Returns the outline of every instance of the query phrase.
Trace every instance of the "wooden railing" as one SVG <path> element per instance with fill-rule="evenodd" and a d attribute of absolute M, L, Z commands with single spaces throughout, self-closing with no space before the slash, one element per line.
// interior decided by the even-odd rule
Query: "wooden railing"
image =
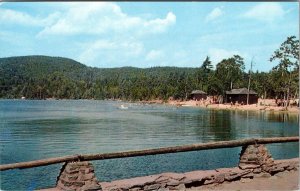
<path fill-rule="evenodd" d="M 226 141 L 212 142 L 196 144 L 187 145 L 170 147 L 142 150 L 128 151 L 124 152 L 106 153 L 94 154 L 76 155 L 66 156 L 39 160 L 24 162 L 10 164 L 6 164 L 0 165 L 0 171 L 19 168 L 20 169 L 36 167 L 43 166 L 65 162 L 78 161 L 102 160 L 109 159 L 121 158 L 141 156 L 162 154 L 183 152 L 205 150 L 223 148 L 229 148 L 249 145 L 260 144 L 278 143 L 289 142 L 299 142 L 299 137 L 276 137 L 272 138 L 255 138 L 238 140 Z"/>

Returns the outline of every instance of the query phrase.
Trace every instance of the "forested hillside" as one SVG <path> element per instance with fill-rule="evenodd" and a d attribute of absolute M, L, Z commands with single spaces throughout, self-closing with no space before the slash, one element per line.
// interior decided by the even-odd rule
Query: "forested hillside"
<path fill-rule="evenodd" d="M 238 55 L 229 58 L 225 58 L 213 68 L 208 56 L 203 62 L 199 61 L 199 68 L 157 67 L 143 69 L 130 67 L 114 68 L 96 68 L 88 67 L 76 61 L 66 58 L 42 56 L 24 56 L 18 57 L 0 58 L 0 98 L 20 98 L 23 96 L 29 99 L 44 99 L 48 98 L 67 99 L 113 99 L 134 100 L 167 99 L 171 97 L 175 99 L 187 99 L 191 91 L 197 89 L 205 91 L 211 95 L 224 95 L 225 91 L 234 88 L 248 87 L 249 76 L 251 73 L 251 89 L 255 90 L 260 96 L 271 98 L 284 98 L 298 96 L 299 66 L 298 58 L 299 52 L 299 41 L 292 37 L 288 37 L 278 50 L 274 50 L 274 55 L 270 55 L 270 61 L 278 60 L 279 64 L 268 72 L 250 72 L 245 71 L 245 66 L 244 59 Z"/>
<path fill-rule="evenodd" d="M 176 96 L 176 92 L 180 92 L 176 86 L 180 80 L 183 80 L 186 76 L 193 76 L 196 70 L 192 68 L 159 67 L 144 69 L 130 67 L 114 68 L 92 68 L 70 59 L 58 57 L 38 56 L 22 56 L 18 57 L 0 58 L 0 84 L 1 90 L 0 94 L 1 98 L 19 98 L 23 96 L 29 99 L 61 98 L 70 99 L 102 99 L 109 98 L 116 99 L 116 98 L 133 100 L 142 99 L 149 99 L 158 98 L 165 99 L 172 94 Z M 166 89 L 170 89 L 167 95 Z"/>

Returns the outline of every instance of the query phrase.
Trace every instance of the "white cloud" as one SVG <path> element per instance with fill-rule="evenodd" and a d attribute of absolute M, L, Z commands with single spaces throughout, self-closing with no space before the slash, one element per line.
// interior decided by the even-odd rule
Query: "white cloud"
<path fill-rule="evenodd" d="M 152 61 L 160 59 L 164 57 L 164 55 L 163 51 L 157 50 L 151 50 L 146 56 L 146 61 Z"/>
<path fill-rule="evenodd" d="M 191 62 L 191 58 L 188 54 L 188 52 L 180 47 L 176 47 L 176 51 L 173 47 L 167 46 L 163 47 L 162 46 L 160 50 L 154 49 L 153 49 L 146 54 L 144 63 L 146 63 L 147 64 L 143 66 L 145 67 L 164 66 L 173 66 L 186 67 L 190 67 Z"/>
<path fill-rule="evenodd" d="M 1 7 L 0 12 L 0 23 L 5 24 L 16 24 L 20 25 L 37 26 L 45 26 L 51 24 L 58 18 L 59 18 L 59 13 L 54 13 L 44 18 L 38 17 L 34 17 L 26 13 L 12 10 L 8 9 L 2 9 Z"/>
<path fill-rule="evenodd" d="M 208 50 L 208 54 L 214 66 L 218 63 L 224 59 L 226 59 L 232 57 L 234 55 L 239 55 L 245 59 L 249 57 L 248 55 L 242 52 L 234 50 L 230 50 L 214 48 L 212 48 Z"/>
<path fill-rule="evenodd" d="M 169 12 L 166 17 L 165 19 L 157 19 L 146 21 L 143 22 L 144 29 L 150 30 L 150 31 L 154 33 L 159 32 L 164 32 L 167 28 L 168 27 L 176 23 L 176 16 L 171 12 Z"/>
<path fill-rule="evenodd" d="M 142 64 L 146 63 L 146 58 L 152 61 L 156 58 L 155 62 L 160 62 L 164 56 L 164 52 L 154 51 L 150 51 L 148 55 L 146 54 L 149 50 L 144 50 L 143 38 L 145 35 L 163 33 L 167 31 L 172 25 L 176 24 L 176 15 L 171 12 L 166 12 L 164 16 L 160 17 L 151 15 L 131 15 L 122 11 L 121 7 L 115 3 L 109 2 L 90 2 L 86 3 L 79 2 L 54 4 L 48 3 L 46 11 L 44 3 L 41 7 L 45 9 L 44 12 L 39 9 L 30 13 L 30 12 L 8 9 L 0 7 L 0 25 L 4 24 L 22 27 L 36 27 L 41 29 L 34 36 L 40 39 L 33 39 L 41 41 L 46 40 L 46 44 L 51 45 L 63 42 L 58 39 L 63 39 L 68 36 L 69 41 L 66 47 L 70 47 L 67 52 L 75 55 L 74 59 L 78 59 L 81 62 L 91 66 L 104 67 L 115 67 L 123 65 L 137 66 L 138 67 Z M 50 10 L 57 11 L 49 15 Z M 75 40 L 73 35 L 78 35 Z M 44 14 L 36 14 L 42 12 Z"/>
<path fill-rule="evenodd" d="M 99 64 L 103 64 L 102 68 L 103 67 L 115 67 L 118 65 L 132 65 L 132 59 L 139 57 L 143 51 L 144 47 L 142 43 L 131 39 L 127 40 L 99 40 L 95 42 L 88 44 L 82 48 L 85 50 L 79 55 L 78 60 L 81 62 L 86 64 L 90 66 L 95 66 L 100 67 Z M 112 64 L 117 64 L 115 66 Z"/>
<path fill-rule="evenodd" d="M 255 19 L 261 21 L 268 22 L 272 22 L 283 17 L 285 13 L 283 9 L 279 3 L 273 2 L 263 2 L 265 3 L 260 3 L 257 5 L 253 7 L 244 14 L 242 16 L 246 18 Z"/>
<path fill-rule="evenodd" d="M 219 17 L 223 15 L 224 13 L 220 7 L 218 7 L 214 8 L 207 16 L 206 15 L 205 22 L 209 22 L 214 20 Z"/>
<path fill-rule="evenodd" d="M 161 19 L 162 18 L 150 19 L 147 20 L 140 17 L 130 16 L 122 12 L 121 8 L 117 4 L 108 2 L 95 2 L 93 3 L 76 3 L 69 7 L 65 12 L 61 14 L 60 18 L 54 23 L 44 28 L 44 30 L 40 32 L 39 36 L 46 35 L 58 35 L 89 34 L 93 34 L 97 35 L 107 33 L 115 32 L 117 33 L 132 32 L 136 34 L 153 33 L 158 33 L 166 31 L 168 27 L 176 23 L 176 16 L 170 11 L 165 18 Z"/>
<path fill-rule="evenodd" d="M 168 12 L 164 18 L 151 18 L 146 19 L 142 17 L 135 16 L 131 16 L 123 12 L 120 7 L 116 3 L 106 2 L 98 2 L 80 3 L 76 2 L 74 3 L 60 3 L 61 7 L 55 9 L 56 12 L 45 16 L 29 14 L 23 11 L 17 11 L 9 9 L 0 8 L 0 24 L 16 24 L 26 26 L 36 26 L 43 27 L 42 31 L 39 32 L 37 36 L 40 37 L 50 35 L 76 35 L 81 34 L 98 35 L 116 33 L 120 34 L 129 33 L 132 35 L 142 35 L 152 33 L 160 33 L 165 32 L 168 28 L 176 23 L 176 17 L 172 12 Z"/>

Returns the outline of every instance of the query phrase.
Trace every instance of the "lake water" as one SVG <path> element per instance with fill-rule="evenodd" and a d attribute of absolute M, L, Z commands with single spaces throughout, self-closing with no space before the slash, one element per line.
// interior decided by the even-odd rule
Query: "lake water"
<path fill-rule="evenodd" d="M 219 111 L 200 108 L 184 107 L 177 108 L 172 106 L 162 105 L 143 105 L 113 101 L 71 100 L 47 100 L 42 101 L 18 100 L 0 100 L 0 133 L 1 164 L 11 163 L 76 154 L 90 154 L 162 147 L 214 141 L 234 140 L 255 137 L 268 137 L 299 136 L 299 115 L 291 114 L 245 111 Z M 97 161 L 92 161 L 95 168 L 97 178 L 101 181 L 108 181 L 119 179 L 153 174 L 165 172 L 182 172 L 205 169 L 211 169 L 236 166 L 241 148 L 231 148 L 202 151 L 131 158 Z M 62 164 L 21 170 L 17 169 L 0 172 L 1 190 L 29 190 L 54 186 Z M 276 159 L 299 157 L 299 143 L 283 143 L 281 144 L 271 144 L 267 146 L 272 155 Z M 122 104 L 129 107 L 126 111 L 118 108 Z"/>

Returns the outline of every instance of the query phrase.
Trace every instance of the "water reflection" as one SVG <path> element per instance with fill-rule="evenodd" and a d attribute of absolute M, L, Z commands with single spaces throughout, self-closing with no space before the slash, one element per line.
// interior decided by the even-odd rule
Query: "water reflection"
<path fill-rule="evenodd" d="M 281 112 L 283 113 L 266 112 L 262 112 L 262 116 L 261 114 L 262 119 L 272 122 L 277 122 L 294 123 L 298 123 L 299 121 L 299 115 L 294 113 L 289 113 Z"/>
<path fill-rule="evenodd" d="M 234 130 L 232 127 L 232 121 L 230 118 L 230 114 L 226 112 L 222 111 L 210 110 L 209 115 L 208 113 L 209 119 L 208 123 L 210 124 L 210 132 L 214 134 L 215 138 L 215 140 L 232 140 L 236 139 L 236 133 L 232 130 Z"/>
<path fill-rule="evenodd" d="M 223 140 L 231 140 L 236 138 L 236 134 L 232 131 L 232 127 L 230 118 L 229 113 L 221 111 L 211 110 L 202 110 L 204 109 L 200 110 L 195 114 L 198 115 L 192 119 L 196 122 L 196 127 L 195 125 L 194 129 L 199 141 L 202 142 L 212 141 Z"/>
<path fill-rule="evenodd" d="M 1 100 L 0 105 L 0 138 L 1 164 L 25 161 L 79 153 L 100 153 L 171 146 L 213 141 L 233 140 L 254 137 L 299 136 L 298 126 L 299 118 L 298 114 L 277 113 L 267 112 L 211 110 L 200 108 L 175 107 L 162 105 L 143 105 L 124 103 L 129 106 L 129 110 L 118 110 L 119 102 L 78 100 L 80 101 L 23 101 Z M 132 177 L 170 171 L 177 172 L 235 166 L 238 161 L 239 148 L 232 148 L 193 152 L 102 161 L 95 161 L 97 176 L 102 180 L 108 181 L 115 179 Z M 51 165 L 46 168 L 39 168 L 1 172 L 1 189 L 18 190 L 23 190 L 35 184 L 36 188 L 54 186 L 59 167 Z M 298 157 L 299 145 L 294 143 L 268 145 L 274 158 L 287 158 Z M 45 175 L 43 171 L 52 172 Z"/>

